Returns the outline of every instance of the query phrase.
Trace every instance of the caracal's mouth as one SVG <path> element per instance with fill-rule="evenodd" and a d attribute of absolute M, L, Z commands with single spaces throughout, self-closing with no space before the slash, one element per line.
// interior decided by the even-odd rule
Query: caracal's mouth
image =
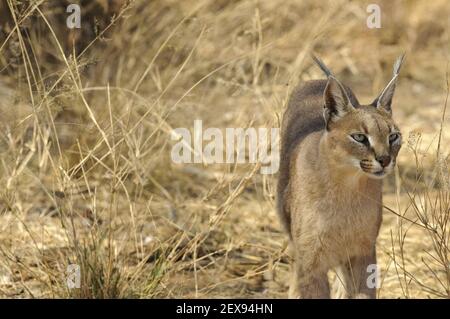
<path fill-rule="evenodd" d="M 385 175 L 386 175 L 386 174 L 385 170 L 381 170 L 379 171 L 371 173 L 376 176 L 381 177 Z"/>
<path fill-rule="evenodd" d="M 388 174 L 389 173 L 385 170 L 384 169 L 377 171 L 374 172 L 362 169 L 363 172 L 367 175 L 372 178 L 379 179 L 381 179 L 387 176 Z"/>
<path fill-rule="evenodd" d="M 373 170 L 373 167 L 370 166 L 370 167 L 367 166 L 362 163 L 360 163 L 360 167 L 363 172 L 367 175 L 372 178 L 379 179 L 384 178 L 387 174 L 388 176 L 389 171 L 388 167 L 384 168 L 381 168 L 377 170 Z"/>

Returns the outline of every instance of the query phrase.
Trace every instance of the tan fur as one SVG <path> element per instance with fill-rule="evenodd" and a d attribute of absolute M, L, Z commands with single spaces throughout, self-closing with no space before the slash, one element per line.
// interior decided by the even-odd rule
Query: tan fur
<path fill-rule="evenodd" d="M 330 77 L 328 81 L 321 80 L 308 82 L 294 90 L 283 118 L 282 129 L 280 174 L 278 182 L 278 211 L 284 226 L 289 235 L 295 261 L 293 268 L 289 296 L 295 298 L 330 298 L 330 290 L 327 274 L 331 268 L 337 271 L 335 286 L 338 298 L 375 298 L 376 289 L 367 287 L 367 277 L 372 274 L 367 271 L 367 265 L 376 264 L 375 244 L 382 218 L 382 183 L 381 178 L 392 171 L 401 143 L 401 136 L 393 143 L 389 142 L 389 135 L 399 132 L 391 117 L 390 105 L 394 88 L 389 88 L 389 97 L 381 95 L 371 105 L 361 105 L 348 87 L 341 86 L 335 78 Z M 355 141 L 351 135 L 356 132 L 362 133 L 368 138 L 365 144 Z"/>

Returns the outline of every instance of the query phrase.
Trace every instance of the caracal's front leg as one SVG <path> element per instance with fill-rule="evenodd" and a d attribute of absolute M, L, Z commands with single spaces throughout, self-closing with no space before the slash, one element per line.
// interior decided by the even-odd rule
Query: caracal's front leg
<path fill-rule="evenodd" d="M 351 259 L 352 271 L 353 275 L 355 279 L 355 285 L 354 298 L 365 298 L 376 299 L 376 292 L 379 284 L 378 281 L 378 270 L 376 260 L 376 254 L 374 248 L 373 251 L 370 255 L 366 256 L 361 256 L 355 257 Z"/>
<path fill-rule="evenodd" d="M 352 298 L 352 288 L 353 284 L 350 269 L 347 262 L 346 264 L 336 267 L 335 271 L 336 273 L 336 277 L 333 286 L 333 298 L 338 299 L 345 299 Z"/>
<path fill-rule="evenodd" d="M 337 274 L 335 285 L 337 298 L 351 298 L 374 299 L 376 298 L 376 291 L 378 284 L 378 279 L 375 249 L 373 249 L 373 252 L 366 256 L 359 256 L 350 258 L 348 263 L 339 267 L 336 272 Z"/>
<path fill-rule="evenodd" d="M 303 264 L 301 258 L 295 260 L 293 267 L 292 275 L 289 292 L 289 298 L 294 299 L 330 299 L 330 289 L 327 275 L 327 271 L 317 272 L 310 269 L 306 269 Z"/>

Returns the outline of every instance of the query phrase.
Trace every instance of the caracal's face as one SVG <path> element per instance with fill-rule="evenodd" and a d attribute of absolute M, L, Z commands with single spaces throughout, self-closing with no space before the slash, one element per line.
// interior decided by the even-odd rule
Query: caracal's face
<path fill-rule="evenodd" d="M 331 125 L 327 135 L 331 147 L 336 161 L 347 167 L 364 174 L 372 178 L 380 179 L 392 172 L 396 162 L 396 158 L 401 146 L 402 138 L 400 131 L 394 122 L 390 113 L 382 109 L 378 109 L 372 105 L 364 105 L 356 108 Z"/>

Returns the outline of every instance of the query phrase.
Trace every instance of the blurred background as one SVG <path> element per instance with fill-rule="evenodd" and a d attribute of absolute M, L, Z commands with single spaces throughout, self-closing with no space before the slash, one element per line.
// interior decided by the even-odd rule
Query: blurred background
<path fill-rule="evenodd" d="M 391 78 L 392 65 L 398 55 L 406 53 L 393 105 L 394 116 L 405 137 L 396 172 L 385 181 L 384 220 L 378 243 L 378 261 L 381 271 L 380 298 L 448 298 L 450 294 L 450 188 L 449 173 L 450 111 L 446 109 L 448 94 L 450 4 L 447 0 L 423 1 L 255 1 L 181 1 L 107 0 L 83 1 L 1 0 L 0 5 L 0 198 L 0 296 L 5 298 L 56 297 L 108 298 L 227 297 L 286 298 L 290 259 L 286 238 L 278 222 L 274 207 L 276 175 L 260 175 L 259 164 L 174 164 L 170 158 L 172 129 L 182 127 L 192 130 L 195 119 L 203 120 L 203 127 L 278 127 L 291 90 L 299 83 L 324 77 L 309 56 L 313 52 L 322 58 L 342 82 L 353 88 L 361 103 L 371 102 Z M 367 28 L 368 4 L 377 3 L 381 11 L 381 28 Z M 81 7 L 81 28 L 69 29 L 66 21 L 73 13 L 65 11 L 71 3 Z M 80 289 L 67 287 L 67 265 L 80 267 Z"/>

